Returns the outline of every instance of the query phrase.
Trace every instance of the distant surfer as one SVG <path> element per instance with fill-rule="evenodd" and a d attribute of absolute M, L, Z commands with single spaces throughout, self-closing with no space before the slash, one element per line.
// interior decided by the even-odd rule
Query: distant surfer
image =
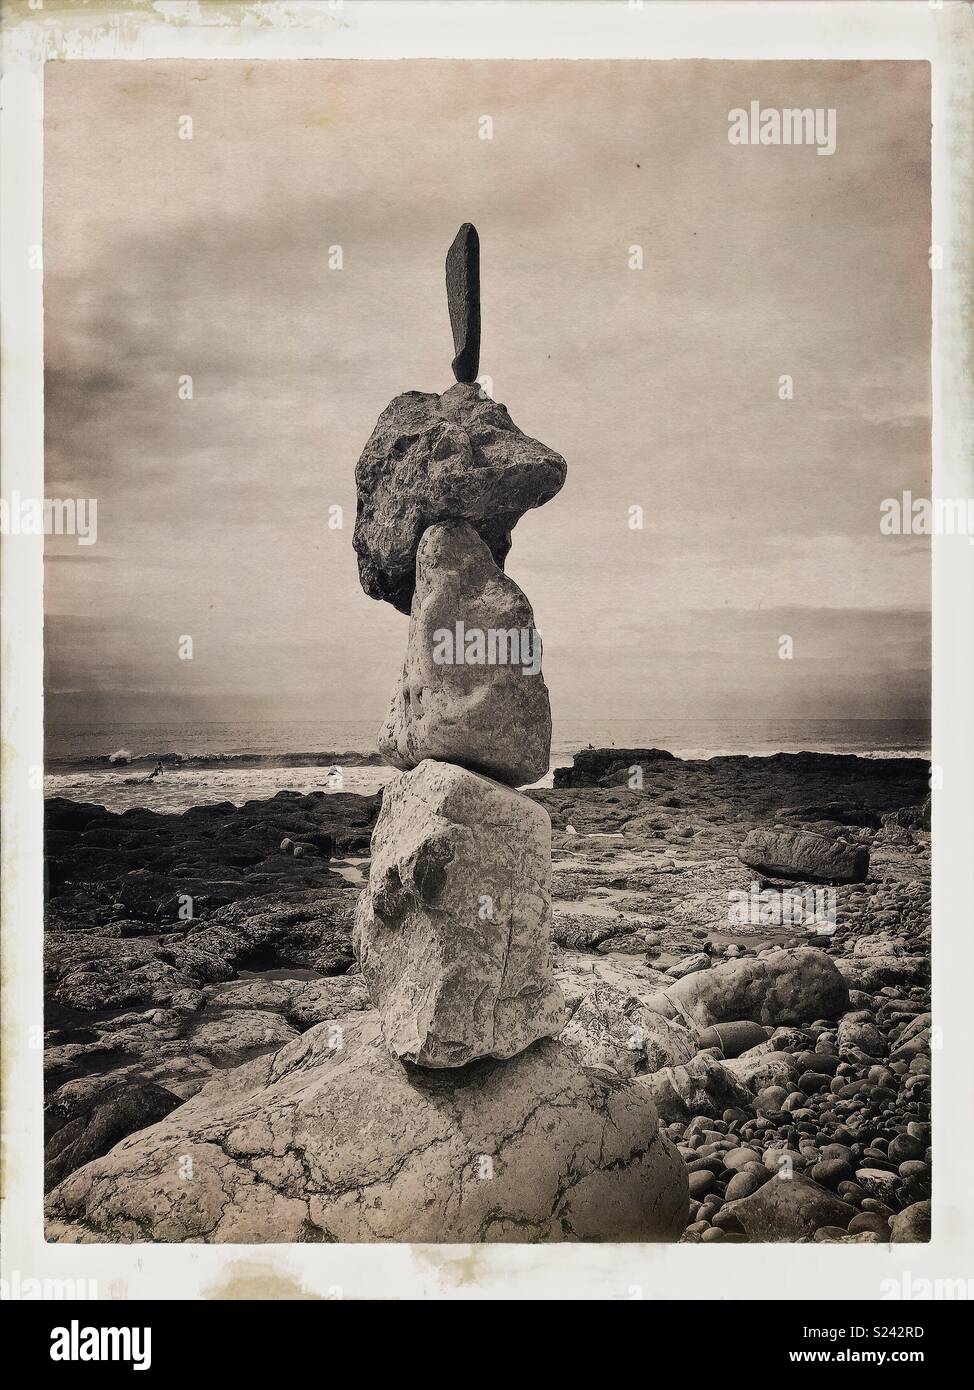
<path fill-rule="evenodd" d="M 160 760 L 159 760 L 152 771 L 144 781 L 149 782 L 160 776 L 164 773 L 164 768 Z"/>

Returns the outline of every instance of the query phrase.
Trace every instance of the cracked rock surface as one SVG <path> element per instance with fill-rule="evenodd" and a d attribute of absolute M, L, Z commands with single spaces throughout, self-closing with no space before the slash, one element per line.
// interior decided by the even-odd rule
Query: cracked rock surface
<path fill-rule="evenodd" d="M 449 764 L 428 760 L 388 784 L 373 838 L 370 881 L 355 910 L 355 943 L 361 969 L 381 1018 L 387 1044 L 393 1055 L 426 1067 L 459 1067 L 481 1056 L 512 1057 L 540 1037 L 557 1035 L 564 1021 L 564 1001 L 553 975 L 550 917 L 550 821 L 543 808 L 505 786 Z"/>
<path fill-rule="evenodd" d="M 637 996 L 601 981 L 579 1002 L 561 1036 L 589 1065 L 609 1067 L 627 1078 L 691 1061 L 700 1046 L 696 1031 L 647 1008 Z"/>
<path fill-rule="evenodd" d="M 484 1061 L 448 1075 L 405 1067 L 388 1055 L 377 1016 L 369 1011 L 317 1026 L 279 1051 L 221 1075 L 169 1116 L 73 1173 L 49 1195 L 47 1237 L 64 1241 L 190 1241 L 221 1242 L 378 1241 L 463 1242 L 676 1239 L 687 1224 L 688 1182 L 684 1162 L 660 1129 L 652 1101 L 642 1089 L 607 1073 L 586 1068 L 563 1042 L 542 1041 L 507 1063 Z"/>

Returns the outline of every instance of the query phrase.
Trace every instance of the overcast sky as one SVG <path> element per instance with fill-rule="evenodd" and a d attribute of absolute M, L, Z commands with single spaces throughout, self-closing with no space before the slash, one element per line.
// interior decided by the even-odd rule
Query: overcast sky
<path fill-rule="evenodd" d="M 930 495 L 929 69 L 921 63 L 547 62 L 70 62 L 46 67 L 45 248 L 47 496 L 98 498 L 98 544 L 51 543 L 46 585 L 49 708 L 56 720 L 283 717 L 380 718 L 400 667 L 409 620 L 361 593 L 352 544 L 355 462 L 379 412 L 398 391 L 446 389 L 453 352 L 443 281 L 443 256 L 461 221 L 474 221 L 481 235 L 484 372 L 520 427 L 564 454 L 570 470 L 562 494 L 518 524 L 507 568 L 535 606 L 555 718 L 925 716 L 929 689 L 929 546 L 923 539 L 880 535 L 880 502 L 905 490 Z M 765 107 L 834 107 L 837 150 L 729 144 L 728 111 L 757 99 Z M 332 505 L 345 508 L 345 529 L 328 529 Z M 794 400 L 778 399 L 781 375 L 794 378 Z M 193 637 L 193 661 L 178 659 L 180 636 Z M 344 269 L 327 268 L 331 245 L 342 246 Z M 193 376 L 193 400 L 178 398 L 181 375 Z M 643 270 L 629 269 L 630 246 L 642 246 Z M 793 638 L 794 659 L 778 658 L 782 635 Z M 643 530 L 628 526 L 633 505 L 644 508 Z M 180 117 L 189 115 L 194 138 L 179 139 Z"/>

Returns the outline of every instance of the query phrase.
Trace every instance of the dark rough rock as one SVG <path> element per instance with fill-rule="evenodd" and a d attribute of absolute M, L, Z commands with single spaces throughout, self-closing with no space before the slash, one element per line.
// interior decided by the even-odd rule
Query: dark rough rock
<path fill-rule="evenodd" d="M 631 768 L 668 760 L 673 761 L 674 755 L 664 750 L 652 748 L 612 748 L 608 749 L 584 749 L 574 754 L 573 765 L 569 768 L 555 768 L 554 773 L 554 788 L 624 785 L 628 782 Z"/>
<path fill-rule="evenodd" d="M 344 1019 L 338 1047 L 331 1024 L 322 1024 L 277 1053 L 220 1076 L 163 1121 L 71 1175 L 48 1197 L 49 1240 L 254 1242 L 347 1241 L 493 1242 L 675 1239 L 687 1224 L 687 1174 L 680 1156 L 660 1130 L 652 1103 L 636 1084 L 581 1066 L 568 1048 L 554 1041 L 541 1042 L 508 1062 L 483 1061 L 447 1075 L 408 1069 L 388 1055 L 377 1016 L 368 1012 Z M 193 1181 L 181 1178 L 180 1158 L 193 1163 Z"/>
<path fill-rule="evenodd" d="M 130 924 L 141 921 L 153 924 L 160 931 L 179 931 L 233 901 L 286 888 L 326 888 L 342 883 L 329 869 L 330 855 L 347 851 L 355 841 L 367 843 L 382 797 L 316 792 L 305 795 L 285 792 L 237 807 L 229 803 L 197 806 L 177 815 L 141 809 L 116 814 L 100 806 L 75 804 L 56 797 L 45 802 L 45 843 L 48 886 L 48 926 L 102 930 L 108 917 L 118 917 Z M 279 847 L 285 838 L 308 845 L 309 853 L 299 860 Z M 191 898 L 192 919 L 183 919 L 187 897 Z"/>
<path fill-rule="evenodd" d="M 45 940 L 45 974 L 50 998 L 74 1010 L 104 1010 L 143 1005 L 168 1005 L 178 992 L 231 979 L 238 969 L 269 969 L 287 965 L 316 970 L 323 974 L 343 974 L 354 962 L 351 940 L 351 918 L 357 891 L 338 879 L 330 894 L 307 889 L 249 898 L 230 904 L 176 939 L 120 940 L 84 932 L 47 932 Z"/>
<path fill-rule="evenodd" d="M 496 564 L 502 568 L 510 547 L 512 529 L 526 511 L 550 501 L 564 483 L 568 465 L 560 455 L 517 429 L 504 406 L 491 400 L 474 384 L 457 384 L 441 395 L 413 391 L 396 397 L 382 413 L 356 467 L 358 506 L 353 540 L 363 589 L 371 597 L 388 601 L 402 612 L 409 613 L 413 594 L 416 551 L 424 531 L 435 523 L 451 520 L 468 521 L 487 543 Z"/>
<path fill-rule="evenodd" d="M 220 970 L 258 969 L 289 965 L 316 970 L 325 975 L 343 974 L 355 963 L 351 940 L 352 920 L 357 890 L 343 883 L 330 894 L 306 890 L 288 891 L 272 897 L 252 898 L 230 905 L 190 931 L 174 952 L 178 964 L 190 961 L 190 968 L 200 975 L 205 969 L 205 959 L 212 959 Z"/>
<path fill-rule="evenodd" d="M 479 368 L 481 328 L 480 273 L 480 253 L 479 236 L 475 227 L 469 223 L 463 223 L 447 253 L 445 269 L 448 306 L 456 356 L 451 364 L 457 382 L 471 383 L 476 380 Z"/>
<path fill-rule="evenodd" d="M 555 943 L 573 950 L 593 950 L 615 937 L 628 934 L 628 924 L 606 917 L 567 913 L 555 911 L 552 922 L 552 935 Z"/>
<path fill-rule="evenodd" d="M 44 1180 L 45 1190 L 49 1190 L 79 1166 L 106 1153 L 116 1144 L 129 1135 L 162 1119 L 180 1104 L 179 1098 L 168 1090 L 148 1082 L 106 1082 L 102 1084 L 89 1084 L 76 1098 L 63 1094 L 45 1109 L 45 1157 Z"/>
<path fill-rule="evenodd" d="M 768 877 L 815 883 L 847 883 L 864 882 L 868 874 L 869 851 L 866 845 L 850 845 L 805 831 L 751 830 L 740 848 L 740 857 L 745 864 Z"/>
<path fill-rule="evenodd" d="M 116 938 L 83 932 L 48 932 L 45 936 L 45 992 L 48 999 L 66 1008 L 81 1011 L 115 1010 L 142 1004 L 168 1004 L 176 992 L 197 986 L 203 982 L 229 978 L 233 970 L 208 960 L 203 962 L 204 971 L 195 971 L 192 955 L 178 962 L 174 951 L 163 947 L 155 940 L 136 940 L 121 942 Z"/>
<path fill-rule="evenodd" d="M 824 821 L 867 828 L 879 829 L 883 822 L 882 815 L 864 804 L 852 804 L 840 801 L 829 801 L 817 804 L 806 804 L 784 807 L 777 813 L 779 819 L 794 819 L 807 824 Z"/>
<path fill-rule="evenodd" d="M 905 807 L 901 807 L 884 815 L 882 819 L 883 825 L 913 830 L 920 830 L 928 832 L 931 830 L 931 813 L 932 807 L 931 796 L 927 797 L 921 805 Z"/>

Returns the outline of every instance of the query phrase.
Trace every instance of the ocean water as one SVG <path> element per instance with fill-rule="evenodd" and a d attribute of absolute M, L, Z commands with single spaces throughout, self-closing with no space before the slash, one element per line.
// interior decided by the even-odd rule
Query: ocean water
<path fill-rule="evenodd" d="M 252 723 L 63 725 L 47 731 L 45 794 L 101 804 L 118 811 L 139 806 L 161 811 L 180 811 L 193 805 L 228 801 L 238 804 L 282 790 L 373 793 L 396 773 L 389 767 L 360 763 L 353 754 L 374 755 L 377 721 L 291 721 Z M 778 752 L 815 751 L 869 756 L 929 756 L 929 724 L 922 720 L 572 720 L 554 722 L 550 771 L 538 785 L 550 785 L 554 767 L 570 765 L 575 752 L 584 747 L 658 747 L 690 760 L 730 754 L 769 755 Z M 149 783 L 145 780 L 158 758 L 170 756 L 184 761 L 167 763 L 163 774 Z M 126 762 L 108 763 L 111 755 L 126 753 Z"/>

